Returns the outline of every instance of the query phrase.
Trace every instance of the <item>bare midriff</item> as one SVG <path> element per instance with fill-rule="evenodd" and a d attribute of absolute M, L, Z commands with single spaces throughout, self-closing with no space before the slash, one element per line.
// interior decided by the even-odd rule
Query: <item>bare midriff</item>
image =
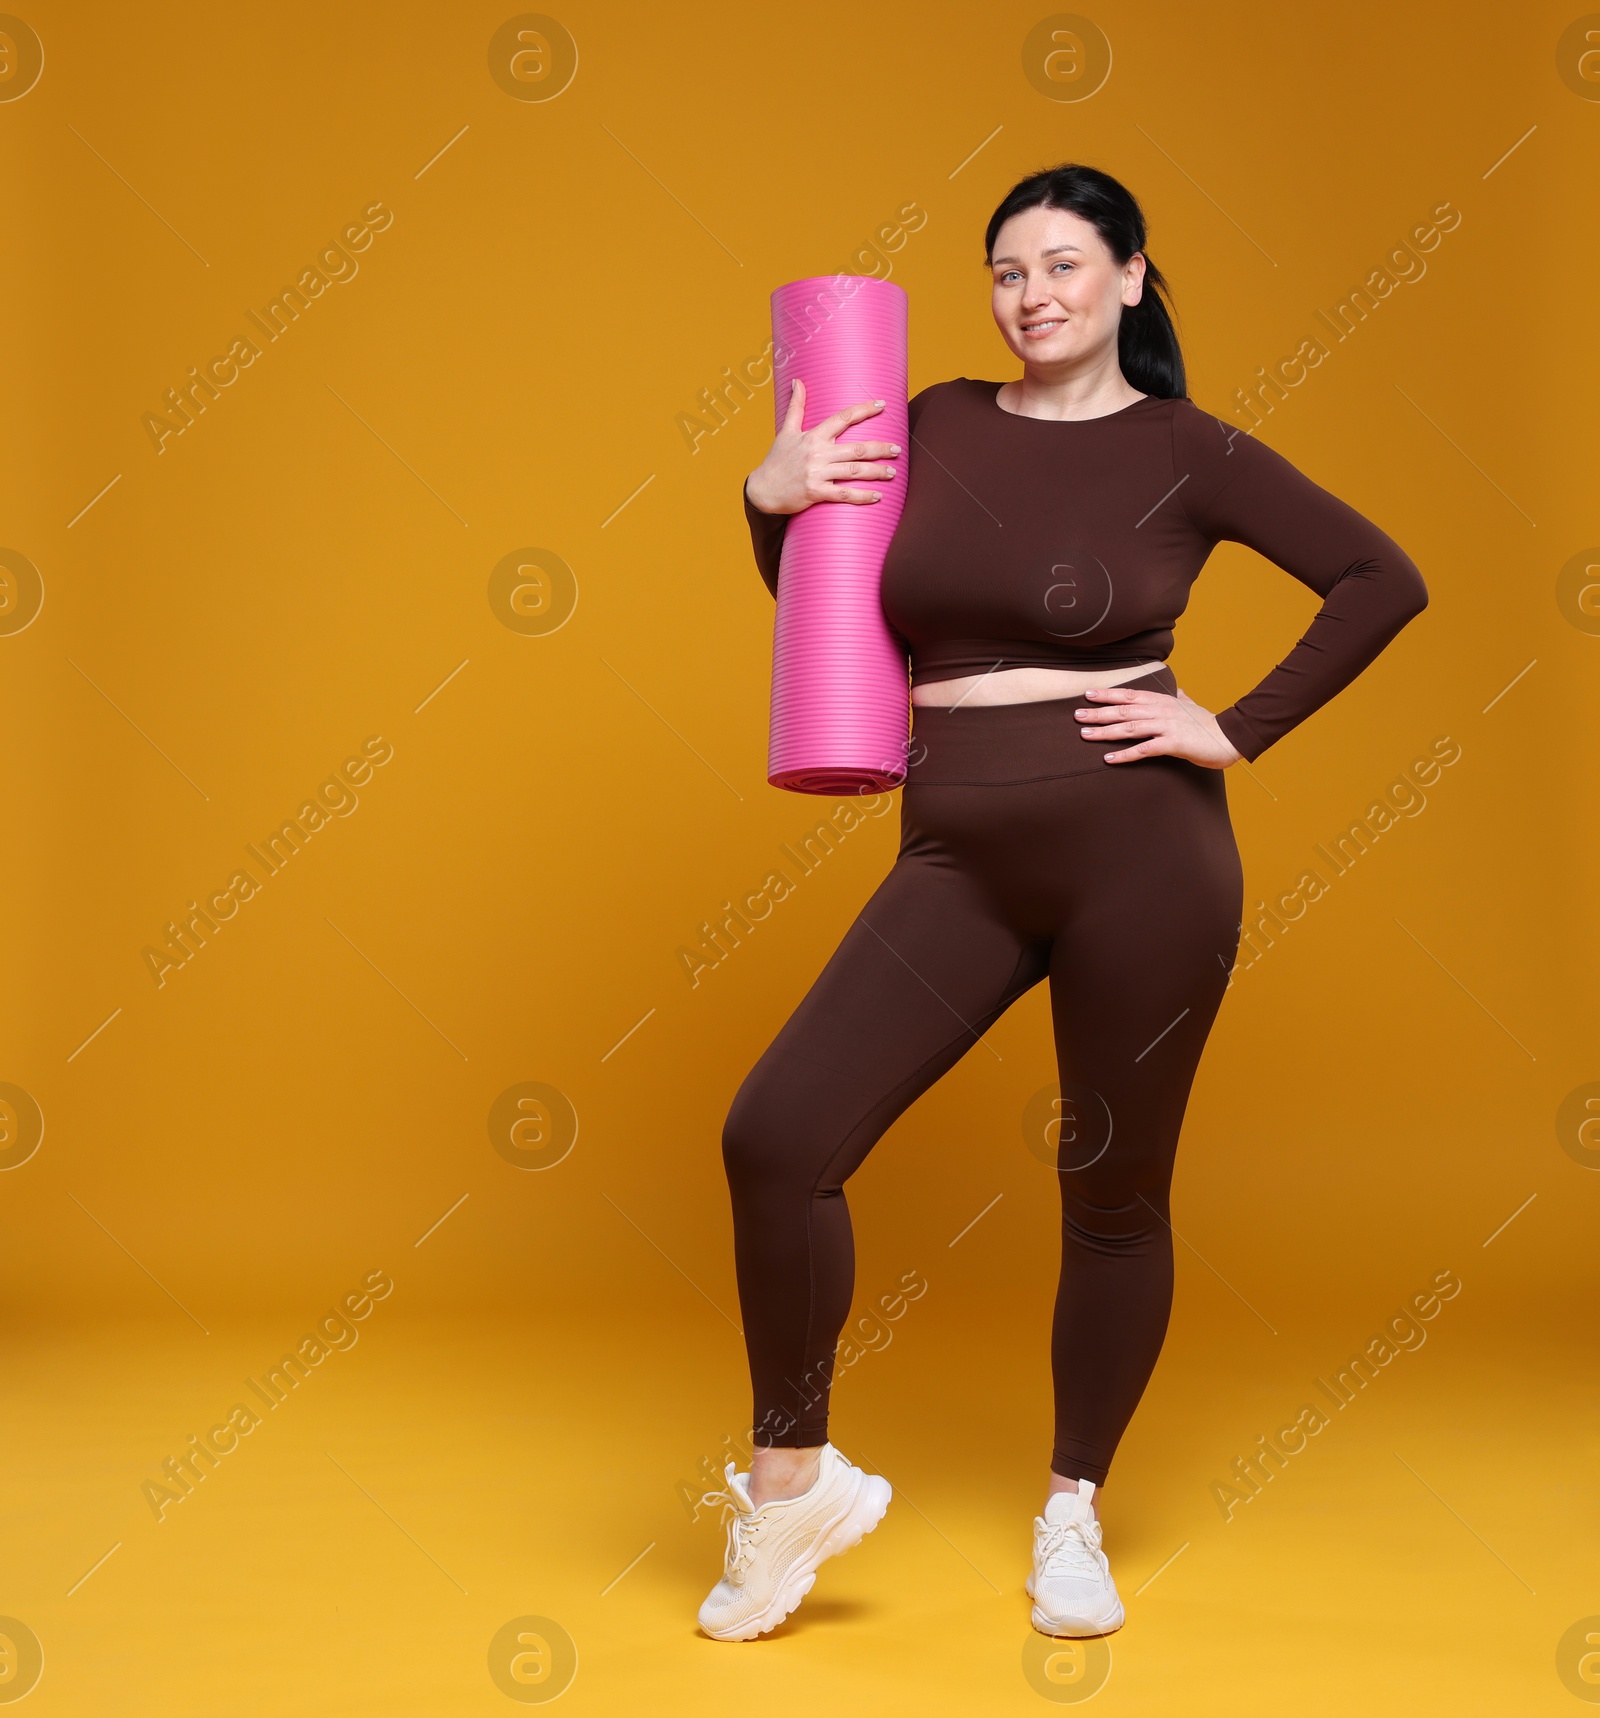
<path fill-rule="evenodd" d="M 923 683 L 912 688 L 911 703 L 922 706 L 949 707 L 958 704 L 1004 704 L 1072 697 L 1093 688 L 1113 685 L 1148 674 L 1164 666 L 1160 661 L 1098 670 L 1078 670 L 1043 667 L 1025 667 L 992 671 L 985 674 Z"/>

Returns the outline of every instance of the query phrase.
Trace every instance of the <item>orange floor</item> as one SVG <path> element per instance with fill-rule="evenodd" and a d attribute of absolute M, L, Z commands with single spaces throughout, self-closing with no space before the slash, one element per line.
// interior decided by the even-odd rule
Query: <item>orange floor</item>
<path fill-rule="evenodd" d="M 738 1336 L 702 1306 L 638 1327 L 624 1314 L 513 1323 L 415 1321 L 379 1303 L 348 1351 L 331 1353 L 272 1410 L 249 1389 L 301 1333 L 289 1314 L 202 1333 L 181 1319 L 54 1330 L 14 1344 L 7 1386 L 13 1511 L 4 1606 L 15 1621 L 0 1696 L 33 1674 L 23 1624 L 43 1646 L 32 1713 L 492 1715 L 522 1699 L 564 1698 L 564 1713 L 1024 1713 L 1094 1697 L 1099 1711 L 1147 1714 L 1557 1714 L 1600 1689 L 1582 1678 L 1575 1627 L 1600 1609 L 1594 1554 L 1595 1381 L 1569 1357 L 1582 1350 L 1577 1313 L 1488 1327 L 1465 1295 L 1442 1307 L 1421 1349 L 1400 1354 L 1227 1521 L 1210 1489 L 1257 1438 L 1289 1422 L 1366 1329 L 1271 1334 L 1191 1275 L 1163 1360 L 1105 1495 L 1106 1543 L 1130 1619 L 1107 1643 L 1054 1647 L 1030 1630 L 1022 1588 L 1048 1414 L 1040 1357 L 991 1319 L 963 1325 L 948 1307 L 911 1307 L 887 1347 L 864 1354 L 840 1384 L 835 1436 L 847 1453 L 890 1476 L 898 1495 L 878 1532 L 832 1564 L 791 1622 L 756 1644 L 716 1645 L 697 1635 L 693 1613 L 720 1568 L 721 1534 L 708 1513 L 693 1522 L 682 1500 L 743 1406 Z M 163 1464 L 244 1402 L 262 1418 L 193 1491 L 154 1514 Z"/>

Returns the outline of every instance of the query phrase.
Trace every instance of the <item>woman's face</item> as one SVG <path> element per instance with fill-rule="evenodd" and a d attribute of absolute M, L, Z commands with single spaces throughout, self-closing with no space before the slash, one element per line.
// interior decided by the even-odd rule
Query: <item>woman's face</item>
<path fill-rule="evenodd" d="M 1115 353 L 1121 308 L 1139 303 L 1146 261 L 1140 252 L 1120 266 L 1092 223 L 1069 211 L 1037 206 L 1014 215 L 999 229 L 994 246 L 992 306 L 996 324 L 1010 349 L 1027 367 L 1078 366 L 1109 351 Z"/>

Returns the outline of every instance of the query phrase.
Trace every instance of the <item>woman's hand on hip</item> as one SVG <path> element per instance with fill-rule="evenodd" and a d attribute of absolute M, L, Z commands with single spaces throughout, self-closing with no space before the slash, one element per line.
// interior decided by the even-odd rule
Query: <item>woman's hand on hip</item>
<path fill-rule="evenodd" d="M 1115 764 L 1158 756 L 1174 756 L 1209 768 L 1224 768 L 1243 757 L 1221 730 L 1214 715 L 1179 690 L 1175 696 L 1150 690 L 1132 690 L 1113 685 L 1089 689 L 1085 694 L 1095 705 L 1078 709 L 1074 716 L 1085 731 L 1085 739 L 1137 742 L 1123 749 L 1106 753 L 1106 762 Z"/>
<path fill-rule="evenodd" d="M 878 491 L 849 487 L 851 480 L 887 480 L 895 477 L 895 467 L 879 462 L 900 455 L 901 447 L 885 442 L 840 443 L 835 439 L 849 426 L 882 412 L 884 401 L 863 401 L 833 414 L 809 431 L 802 430 L 805 399 L 804 383 L 794 379 L 785 420 L 763 462 L 748 477 L 745 488 L 750 501 L 761 513 L 795 514 L 820 501 L 872 504 L 879 499 Z"/>

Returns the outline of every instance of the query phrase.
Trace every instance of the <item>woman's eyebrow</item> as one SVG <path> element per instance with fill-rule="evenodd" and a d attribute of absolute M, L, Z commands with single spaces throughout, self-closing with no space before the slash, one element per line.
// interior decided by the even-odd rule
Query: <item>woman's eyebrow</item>
<path fill-rule="evenodd" d="M 1041 258 L 1056 255 L 1068 251 L 1081 252 L 1081 247 L 1070 244 L 1050 248 L 1040 253 Z M 1012 257 L 999 257 L 993 259 L 993 266 L 1008 265 L 1015 265 L 1020 259 Z"/>

